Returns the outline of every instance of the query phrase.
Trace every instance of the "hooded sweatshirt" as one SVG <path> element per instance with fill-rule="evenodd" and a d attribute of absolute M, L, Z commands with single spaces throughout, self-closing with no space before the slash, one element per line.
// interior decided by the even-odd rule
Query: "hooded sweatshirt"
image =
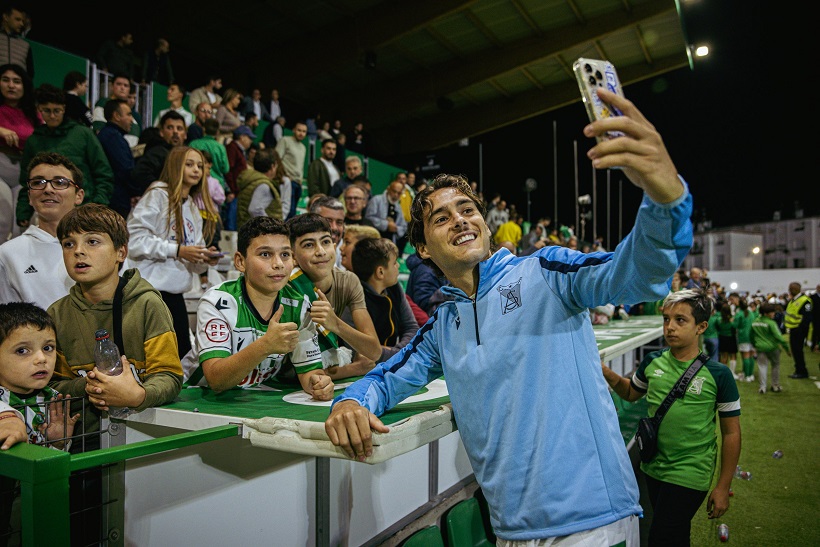
<path fill-rule="evenodd" d="M 67 274 L 60 244 L 57 238 L 36 226 L 30 226 L 24 233 L 0 246 L 0 303 L 17 302 L 32 302 L 46 310 L 53 302 L 67 295 L 74 282 Z"/>
<path fill-rule="evenodd" d="M 129 251 L 130 265 L 139 269 L 142 276 L 158 290 L 180 295 L 191 289 L 194 275 L 207 270 L 207 264 L 197 265 L 177 258 L 180 245 L 205 245 L 202 229 L 203 220 L 193 199 L 189 197 L 182 204 L 182 213 L 184 224 L 184 241 L 180 242 L 176 240 L 175 222 L 169 208 L 168 184 L 157 180 L 149 188 L 131 212 L 127 225 L 130 234 Z"/>
<path fill-rule="evenodd" d="M 157 290 L 141 277 L 137 269 L 129 269 L 122 272 L 122 278 L 127 280 L 123 290 L 122 327 L 124 351 L 134 373 L 138 376 L 146 392 L 145 401 L 134 410 L 140 411 L 174 401 L 180 390 L 182 381 L 182 367 L 178 355 L 177 342 L 170 313 Z M 53 377 L 49 385 L 61 393 L 76 397 L 85 396 L 85 374 L 94 367 L 95 331 L 105 328 L 113 336 L 113 297 L 92 305 L 84 296 L 79 285 L 74 285 L 67 296 L 54 303 L 48 310 L 56 323 L 58 357 Z M 90 411 L 83 417 L 85 433 L 99 430 L 99 412 L 88 404 Z"/>

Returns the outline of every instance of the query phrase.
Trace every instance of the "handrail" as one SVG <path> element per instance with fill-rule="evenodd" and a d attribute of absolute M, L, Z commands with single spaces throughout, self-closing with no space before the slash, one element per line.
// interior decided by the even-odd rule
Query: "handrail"
<path fill-rule="evenodd" d="M 239 424 L 229 424 L 201 430 L 180 433 L 156 439 L 151 439 L 123 445 L 85 452 L 71 456 L 70 470 L 75 471 L 92 467 L 114 463 L 137 457 L 153 454 L 239 435 Z"/>
<path fill-rule="evenodd" d="M 119 462 L 129 459 L 239 435 L 240 425 L 228 424 L 197 431 L 185 432 L 165 437 L 71 455 L 65 452 L 27 443 L 18 444 L 7 451 L 0 451 L 0 475 L 20 481 L 21 505 L 22 545 L 26 547 L 40 545 L 69 546 L 69 476 L 72 471 Z"/>

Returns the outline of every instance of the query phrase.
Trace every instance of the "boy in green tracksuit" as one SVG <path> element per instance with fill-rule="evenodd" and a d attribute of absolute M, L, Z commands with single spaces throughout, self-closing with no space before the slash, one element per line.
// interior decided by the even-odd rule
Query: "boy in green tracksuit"
<path fill-rule="evenodd" d="M 760 316 L 751 324 L 751 340 L 757 354 L 759 377 L 759 394 L 765 394 L 767 389 L 767 370 L 770 361 L 772 366 L 772 384 L 771 389 L 774 393 L 782 391 L 779 381 L 780 355 L 781 346 L 791 356 L 789 341 L 783 336 L 774 318 L 777 309 L 774 304 L 765 303 L 760 306 Z"/>

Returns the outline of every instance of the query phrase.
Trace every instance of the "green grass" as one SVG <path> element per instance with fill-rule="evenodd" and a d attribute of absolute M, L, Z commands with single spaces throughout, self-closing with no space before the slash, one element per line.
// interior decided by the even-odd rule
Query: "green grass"
<path fill-rule="evenodd" d="M 814 383 L 820 381 L 818 370 L 819 355 L 806 349 L 805 357 L 811 378 L 807 380 L 792 380 L 787 376 L 795 371 L 792 359 L 781 353 L 781 383 L 784 392 L 759 394 L 757 379 L 752 383 L 740 382 L 742 447 L 739 465 L 753 474 L 751 480 L 734 479 L 732 485 L 734 493 L 727 513 L 721 519 L 707 520 L 705 503 L 692 521 L 691 545 L 695 547 L 721 544 L 716 534 L 718 523 L 725 522 L 729 527 L 731 544 L 738 546 L 820 546 L 820 466 L 817 459 L 820 454 L 820 388 Z M 774 459 L 771 454 L 780 448 L 784 454 L 781 459 Z"/>

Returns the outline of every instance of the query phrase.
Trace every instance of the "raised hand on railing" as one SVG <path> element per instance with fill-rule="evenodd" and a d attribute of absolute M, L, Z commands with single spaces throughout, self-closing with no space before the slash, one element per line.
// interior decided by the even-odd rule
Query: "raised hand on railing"
<path fill-rule="evenodd" d="M 66 440 L 72 436 L 75 424 L 80 419 L 81 413 L 70 416 L 70 406 L 69 397 L 63 394 L 59 394 L 51 399 L 48 404 L 48 411 L 49 417 L 48 422 L 40 425 L 40 430 L 45 436 L 48 444 L 56 448 L 61 449 L 66 446 Z"/>

